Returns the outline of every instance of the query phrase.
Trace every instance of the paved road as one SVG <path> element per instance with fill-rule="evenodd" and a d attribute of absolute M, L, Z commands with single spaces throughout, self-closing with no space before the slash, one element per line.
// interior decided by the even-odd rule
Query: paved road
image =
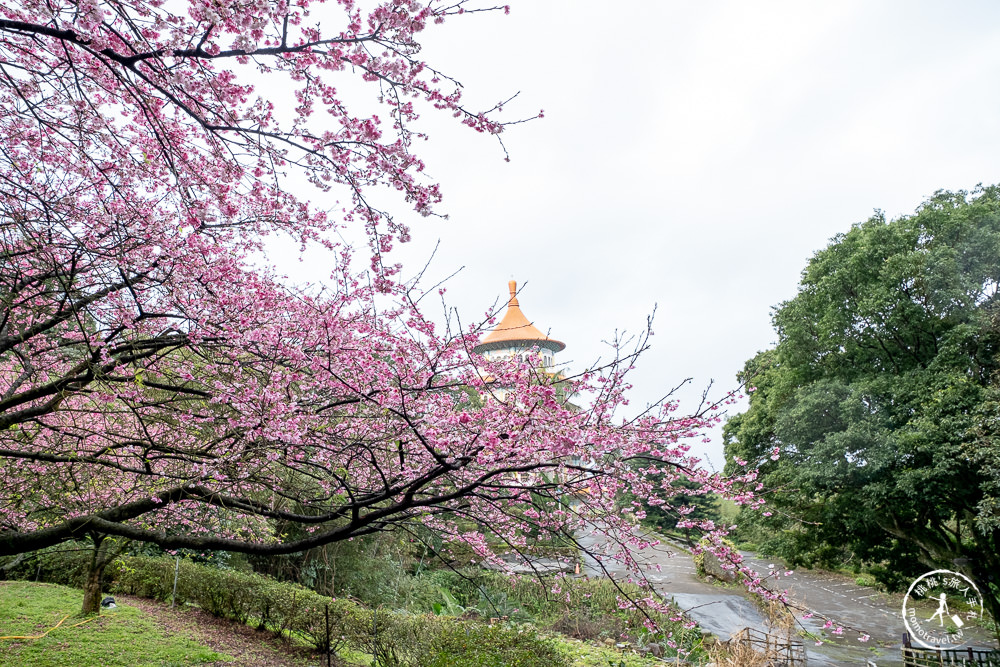
<path fill-rule="evenodd" d="M 801 619 L 808 612 L 833 620 L 846 627 L 843 637 L 826 635 L 833 646 L 841 645 L 851 655 L 862 656 L 866 654 L 880 665 L 900 664 L 899 650 L 905 629 L 901 612 L 901 599 L 897 596 L 890 597 L 873 589 L 857 585 L 852 578 L 834 573 L 811 570 L 795 570 L 790 576 L 777 578 L 770 587 L 775 590 L 787 590 L 793 604 L 800 609 L 796 614 L 807 628 L 816 633 L 822 630 L 823 623 L 817 619 Z M 995 648 L 995 640 L 979 627 L 967 627 L 965 631 L 970 645 L 982 648 Z M 742 552 L 745 564 L 762 573 L 781 569 L 780 561 L 758 558 L 748 552 Z M 872 636 L 866 647 L 861 650 L 857 638 L 860 631 Z M 882 655 L 873 658 L 869 647 L 876 647 Z"/>
<path fill-rule="evenodd" d="M 878 665 L 901 664 L 899 650 L 904 628 L 900 610 L 885 596 L 872 589 L 859 586 L 849 578 L 831 573 L 809 570 L 795 570 L 787 577 L 780 561 L 758 558 L 748 552 L 741 552 L 746 565 L 763 574 L 776 571 L 780 576 L 769 580 L 768 587 L 776 591 L 787 591 L 798 622 L 802 627 L 815 635 L 824 637 L 825 645 L 818 647 L 812 646 L 808 657 L 812 663 L 814 653 L 837 664 L 864 665 L 867 659 L 876 661 Z M 843 635 L 838 636 L 824 630 L 825 618 L 844 627 Z M 866 634 L 871 638 L 866 642 L 859 642 L 860 634 Z"/>
<path fill-rule="evenodd" d="M 697 579 L 693 562 L 688 553 L 663 545 L 633 552 L 633 556 L 646 570 L 646 575 L 657 592 L 671 599 L 704 629 L 724 639 L 747 626 L 767 632 L 768 622 L 750 601 L 733 591 L 708 584 Z M 588 553 L 584 558 L 582 573 L 591 576 L 609 576 L 615 578 L 626 579 L 630 576 L 626 568 L 613 560 L 604 558 L 599 561 Z M 577 538 L 582 548 L 594 554 L 602 553 L 600 537 L 579 534 Z"/>
<path fill-rule="evenodd" d="M 798 570 L 770 582 L 773 590 L 786 590 L 797 610 L 796 615 L 801 627 L 823 637 L 824 618 L 830 619 L 845 627 L 842 637 L 826 633 L 826 642 L 821 647 L 807 641 L 807 655 L 810 665 L 864 665 L 867 659 L 875 660 L 879 666 L 900 664 L 899 648 L 904 628 L 898 604 L 874 590 L 856 585 L 853 580 L 845 576 L 809 570 Z M 664 544 L 631 553 L 638 563 L 647 569 L 647 576 L 657 591 L 668 598 L 672 598 L 703 628 L 724 639 L 746 626 L 768 632 L 768 624 L 756 607 L 735 589 L 711 585 L 697 579 L 690 554 L 675 545 Z M 607 559 L 597 560 L 590 556 L 585 556 L 582 572 L 591 576 L 628 577 L 626 568 Z M 762 559 L 744 552 L 745 564 L 762 573 L 778 570 L 784 575 L 780 561 Z M 589 551 L 600 553 L 600 539 L 594 536 L 578 536 L 581 546 Z M 866 644 L 858 641 L 859 633 L 868 634 L 871 638 Z M 989 641 L 984 632 L 981 641 Z M 812 618 L 803 618 L 808 613 L 814 614 Z"/>

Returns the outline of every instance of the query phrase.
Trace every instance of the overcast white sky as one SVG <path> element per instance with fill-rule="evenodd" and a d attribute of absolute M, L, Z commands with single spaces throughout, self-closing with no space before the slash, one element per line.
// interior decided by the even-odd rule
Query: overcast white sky
<path fill-rule="evenodd" d="M 414 241 L 396 254 L 413 273 L 440 239 L 433 277 L 465 267 L 448 285 L 448 301 L 469 323 L 505 295 L 510 277 L 522 282 L 521 307 L 536 325 L 569 345 L 560 357 L 578 371 L 604 353 L 601 341 L 619 329 L 640 330 L 656 305 L 654 346 L 634 376 L 636 404 L 652 400 L 685 377 L 694 381 L 685 397 L 692 405 L 712 379 L 720 391 L 735 386 L 735 375 L 747 358 L 775 343 L 769 309 L 792 296 L 807 259 L 837 234 L 882 208 L 891 217 L 909 213 L 937 189 L 966 189 L 1000 180 L 1000 2 L 850 2 L 511 0 L 511 13 L 459 17 L 429 31 L 425 38 L 427 59 L 465 83 L 467 101 L 485 106 L 520 91 L 505 113 L 513 118 L 545 110 L 545 119 L 511 128 L 505 136 L 511 163 L 491 140 L 428 117 L 432 140 L 422 145 L 430 174 L 442 183 L 449 221 L 413 219 Z M 721 466 L 721 443 L 705 450 Z"/>

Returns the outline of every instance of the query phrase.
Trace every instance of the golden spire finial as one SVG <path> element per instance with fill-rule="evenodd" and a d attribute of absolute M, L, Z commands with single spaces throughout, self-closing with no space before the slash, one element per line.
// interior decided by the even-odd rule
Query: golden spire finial
<path fill-rule="evenodd" d="M 509 300 L 508 307 L 513 306 L 519 306 L 517 298 L 516 299 L 517 284 L 515 280 L 510 280 L 508 284 L 510 296 Z"/>

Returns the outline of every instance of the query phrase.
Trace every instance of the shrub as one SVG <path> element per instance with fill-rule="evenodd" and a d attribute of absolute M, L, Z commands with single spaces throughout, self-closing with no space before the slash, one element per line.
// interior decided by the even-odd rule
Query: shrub
<path fill-rule="evenodd" d="M 211 614 L 283 633 L 301 636 L 319 651 L 335 650 L 346 645 L 374 656 L 375 667 L 440 667 L 457 664 L 484 667 L 535 665 L 539 667 L 561 667 L 567 663 L 557 654 L 554 644 L 529 627 L 509 624 L 486 625 L 445 617 L 399 613 L 381 609 L 371 610 L 344 599 L 335 600 L 295 584 L 274 581 L 256 574 L 203 566 L 182 560 L 178 572 L 177 596 L 179 601 L 194 602 Z M 122 557 L 108 573 L 115 591 L 165 600 L 171 599 L 175 561 L 169 558 Z M 470 585 L 465 592 L 471 596 L 476 587 Z M 500 581 L 489 577 L 493 585 Z"/>
<path fill-rule="evenodd" d="M 171 600 L 174 563 L 163 558 L 136 557 L 118 558 L 109 566 L 105 573 L 106 581 L 113 582 L 112 591 L 160 600 Z M 180 576 L 178 582 L 180 592 Z"/>
<path fill-rule="evenodd" d="M 872 575 L 865 573 L 859 573 L 855 578 L 855 584 L 859 586 L 869 587 L 873 587 L 878 584 L 877 580 Z"/>
<path fill-rule="evenodd" d="M 90 565 L 94 546 L 87 542 L 69 542 L 57 546 L 44 549 L 28 554 L 19 561 L 15 558 L 8 560 L 12 565 L 5 572 L 6 577 L 11 579 L 36 580 L 82 588 Z"/>
<path fill-rule="evenodd" d="M 869 574 L 889 592 L 894 592 L 905 591 L 911 580 L 912 576 L 908 573 L 899 571 L 881 564 L 877 564 L 869 567 Z"/>
<path fill-rule="evenodd" d="M 715 563 L 721 563 L 720 559 L 707 550 L 712 545 L 707 538 L 703 538 L 698 544 L 698 548 L 693 554 L 692 558 L 698 575 L 704 577 L 713 573 L 708 571 L 707 565 L 707 559 L 713 559 Z M 733 552 L 737 552 L 737 545 L 727 538 L 722 538 L 722 544 Z M 738 572 L 734 572 L 734 577 L 740 580 L 741 576 Z M 717 568 L 721 568 L 721 565 L 716 565 Z"/>
<path fill-rule="evenodd" d="M 449 667 L 453 665 L 462 665 L 472 667 L 559 667 L 567 663 L 557 651 L 553 643 L 538 636 L 537 632 L 530 626 L 501 624 L 489 625 L 461 623 L 451 619 L 430 619 L 426 617 L 421 621 L 429 626 L 422 629 L 423 645 L 413 664 L 417 667 Z"/>
<path fill-rule="evenodd" d="M 471 610 L 485 617 L 507 617 L 516 621 L 528 620 L 558 632 L 582 639 L 617 637 L 623 634 L 655 641 L 668 637 L 682 648 L 690 650 L 700 639 L 700 631 L 683 627 L 682 621 L 649 610 L 649 616 L 659 625 L 660 633 L 652 634 L 645 629 L 646 618 L 642 611 L 632 608 L 621 609 L 618 602 L 624 597 L 636 600 L 647 597 L 651 592 L 634 584 L 615 582 L 602 578 L 590 580 L 569 578 L 541 580 L 529 577 L 512 580 L 501 573 L 482 570 L 440 571 L 427 574 L 426 578 L 442 590 L 449 591 L 458 604 L 466 609 L 466 616 Z M 558 594 L 552 591 L 557 583 Z"/>
<path fill-rule="evenodd" d="M 612 614 L 596 613 L 587 609 L 579 609 L 581 610 L 564 612 L 552 625 L 553 630 L 567 636 L 582 640 L 594 640 L 608 638 L 616 638 L 625 633 L 627 629 L 624 619 L 618 614 Z"/>

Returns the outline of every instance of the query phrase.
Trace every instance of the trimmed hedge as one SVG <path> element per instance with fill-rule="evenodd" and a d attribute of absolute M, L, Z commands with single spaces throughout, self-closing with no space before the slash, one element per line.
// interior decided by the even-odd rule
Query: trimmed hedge
<path fill-rule="evenodd" d="M 509 624 L 489 625 L 450 618 L 367 609 L 351 601 L 326 597 L 298 585 L 274 581 L 258 574 L 213 568 L 181 560 L 178 572 L 177 601 L 195 603 L 213 615 L 304 638 L 319 651 L 336 650 L 345 645 L 375 657 L 375 665 L 382 667 L 441 667 L 458 664 L 480 667 L 515 667 L 519 666 L 562 667 L 568 663 L 557 653 L 554 643 L 538 635 L 532 627 Z M 172 597 L 175 560 L 167 558 L 122 557 L 109 566 L 106 573 L 110 591 L 168 601 Z"/>

